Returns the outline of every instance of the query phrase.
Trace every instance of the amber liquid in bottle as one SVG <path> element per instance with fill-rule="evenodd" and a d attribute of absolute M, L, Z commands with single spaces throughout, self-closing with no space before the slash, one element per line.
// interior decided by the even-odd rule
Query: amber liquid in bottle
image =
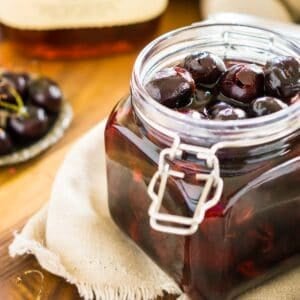
<path fill-rule="evenodd" d="M 2 30 L 5 38 L 9 40 L 14 47 L 23 54 L 33 57 L 45 58 L 49 59 L 58 58 L 75 58 L 97 56 L 109 54 L 125 52 L 141 47 L 153 38 L 159 24 L 160 16 L 156 18 L 143 22 L 133 24 L 98 28 L 58 29 L 44 30 L 35 30 L 19 29 L 7 26 L 2 24 Z"/>

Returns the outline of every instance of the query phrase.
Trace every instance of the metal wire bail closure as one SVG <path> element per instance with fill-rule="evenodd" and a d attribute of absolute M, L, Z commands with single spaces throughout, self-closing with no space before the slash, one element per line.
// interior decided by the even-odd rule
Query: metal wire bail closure
<path fill-rule="evenodd" d="M 150 218 L 150 224 L 153 229 L 163 232 L 180 235 L 190 235 L 196 232 L 200 223 L 203 221 L 206 211 L 217 204 L 222 196 L 224 183 L 220 175 L 220 166 L 218 158 L 216 154 L 218 150 L 226 148 L 232 148 L 249 147 L 269 143 L 284 138 L 299 129 L 299 118 L 295 123 L 286 128 L 286 130 L 281 130 L 271 136 L 258 138 L 253 140 L 248 139 L 233 141 L 224 141 L 216 143 L 210 148 L 201 147 L 187 144 L 181 144 L 179 136 L 173 136 L 174 140 L 172 147 L 164 149 L 160 152 L 158 168 L 151 180 L 148 186 L 148 194 L 152 200 L 151 204 L 148 211 Z M 166 187 L 167 181 L 170 176 L 183 179 L 186 175 L 182 172 L 171 170 L 169 164 L 166 160 L 166 156 L 170 160 L 182 157 L 183 151 L 194 155 L 200 160 L 205 161 L 207 168 L 211 170 L 209 174 L 203 173 L 196 174 L 196 179 L 205 182 L 203 190 L 201 194 L 192 218 L 162 213 L 160 211 Z M 155 186 L 160 178 L 158 193 L 155 193 Z M 214 188 L 213 196 L 210 197 L 211 189 Z M 169 224 L 162 224 L 166 222 Z"/>
<path fill-rule="evenodd" d="M 214 150 L 207 148 L 186 144 L 180 144 L 180 137 L 175 137 L 172 147 L 164 149 L 160 152 L 158 169 L 153 176 L 148 186 L 148 194 L 152 200 L 151 204 L 148 211 L 150 218 L 150 225 L 155 230 L 167 233 L 181 235 L 192 235 L 197 231 L 199 224 L 203 221 L 206 211 L 217 204 L 220 200 L 223 190 L 223 181 L 220 175 L 220 170 L 219 161 Z M 198 173 L 195 175 L 197 180 L 204 183 L 203 191 L 199 197 L 199 200 L 195 209 L 193 217 L 187 217 L 162 213 L 160 211 L 166 188 L 168 178 L 171 176 L 177 178 L 183 179 L 185 176 L 185 172 L 176 171 L 171 169 L 170 164 L 166 161 L 166 157 L 170 160 L 178 159 L 182 157 L 183 151 L 193 154 L 200 160 L 205 161 L 207 168 L 211 171 L 208 173 Z M 155 191 L 155 187 L 158 181 L 160 181 L 157 193 Z M 214 195 L 210 196 L 213 187 L 214 191 Z"/>

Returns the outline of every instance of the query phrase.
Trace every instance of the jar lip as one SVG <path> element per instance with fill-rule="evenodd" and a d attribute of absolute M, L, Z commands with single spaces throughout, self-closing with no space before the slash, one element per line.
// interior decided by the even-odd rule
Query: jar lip
<path fill-rule="evenodd" d="M 181 113 L 163 106 L 150 96 L 145 87 L 139 72 L 142 68 L 143 64 L 143 60 L 155 46 L 164 41 L 183 32 L 199 28 L 210 27 L 217 27 L 230 26 L 236 28 L 247 28 L 271 34 L 275 37 L 279 38 L 282 42 L 286 43 L 299 54 L 297 57 L 300 57 L 300 48 L 298 44 L 286 38 L 281 34 L 263 27 L 250 25 L 226 22 L 218 23 L 197 23 L 171 31 L 160 36 L 148 44 L 139 54 L 135 62 L 131 80 L 131 84 L 132 88 L 137 88 L 139 96 L 143 99 L 150 105 L 158 111 L 171 118 L 175 121 L 183 121 L 193 126 L 208 127 L 214 129 L 222 128 L 224 130 L 239 127 L 253 127 L 257 128 L 266 124 L 275 123 L 278 119 L 282 120 L 283 118 L 294 114 L 300 111 L 300 103 L 296 103 L 281 111 L 257 118 L 253 118 L 238 120 L 229 120 L 225 122 L 218 120 L 196 119 L 188 115 L 185 115 Z"/>

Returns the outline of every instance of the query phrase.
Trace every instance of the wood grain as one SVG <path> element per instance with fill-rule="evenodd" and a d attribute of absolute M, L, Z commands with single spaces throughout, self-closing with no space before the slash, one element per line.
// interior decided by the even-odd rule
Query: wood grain
<path fill-rule="evenodd" d="M 13 259 L 9 258 L 7 248 L 12 239 L 12 232 L 21 228 L 27 218 L 40 208 L 48 199 L 54 177 L 57 170 L 72 142 L 93 126 L 108 114 L 117 101 L 128 92 L 130 75 L 134 61 L 138 51 L 131 53 L 100 58 L 71 61 L 49 61 L 31 60 L 16 53 L 8 42 L 4 41 L 0 43 L 0 65 L 7 67 L 41 73 L 52 77 L 60 83 L 66 96 L 72 104 L 74 109 L 74 120 L 64 139 L 45 153 L 32 161 L 17 166 L 6 168 L 0 168 L 0 299 L 6 300 L 37 299 L 41 285 L 41 278 L 38 272 L 34 272 L 24 276 L 24 272 L 35 270 L 42 272 L 44 278 L 42 295 L 39 300 L 50 299 L 80 299 L 75 288 L 62 279 L 43 271 L 33 257 L 24 257 Z M 171 0 L 167 11 L 162 20 L 159 30 L 158 35 L 171 29 L 190 24 L 199 20 L 198 0 Z M 23 279 L 18 282 L 20 275 Z"/>

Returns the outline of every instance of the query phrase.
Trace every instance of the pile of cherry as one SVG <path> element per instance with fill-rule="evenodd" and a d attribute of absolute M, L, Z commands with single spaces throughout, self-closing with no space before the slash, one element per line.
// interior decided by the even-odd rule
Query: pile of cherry
<path fill-rule="evenodd" d="M 3 71 L 0 75 L 0 155 L 5 155 L 27 146 L 44 136 L 50 129 L 57 117 L 61 108 L 63 96 L 60 87 L 51 79 L 44 77 L 32 77 L 27 73 L 20 73 L 8 71 Z"/>
<path fill-rule="evenodd" d="M 300 59 L 288 56 L 278 56 L 268 60 L 264 66 L 234 61 L 224 61 L 218 56 L 209 52 L 203 51 L 186 56 L 184 61 L 178 65 L 159 70 L 146 85 L 146 89 L 150 96 L 160 103 L 170 108 L 198 119 L 227 120 L 235 120 L 265 116 L 274 113 L 300 101 Z"/>

